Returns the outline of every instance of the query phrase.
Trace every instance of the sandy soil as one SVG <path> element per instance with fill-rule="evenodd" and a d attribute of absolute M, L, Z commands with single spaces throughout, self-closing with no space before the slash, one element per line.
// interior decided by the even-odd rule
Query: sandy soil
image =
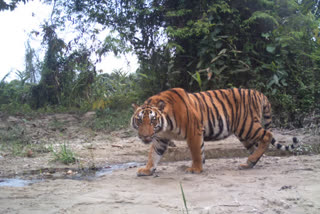
<path fill-rule="evenodd" d="M 169 149 L 153 177 L 136 177 L 136 167 L 114 170 L 115 166 L 127 166 L 116 164 L 122 163 L 135 162 L 132 166 L 146 163 L 148 147 L 142 144 L 129 129 L 112 133 L 94 132 L 83 125 L 95 115 L 88 114 L 81 117 L 67 114 L 55 114 L 36 118 L 10 117 L 1 118 L 0 129 L 5 129 L 11 126 L 23 126 L 25 133 L 33 144 L 39 144 L 52 145 L 57 148 L 63 143 L 68 144 L 77 155 L 79 161 L 75 164 L 66 166 L 52 161 L 52 153 L 38 153 L 34 151 L 33 157 L 15 157 L 0 150 L 0 185 L 8 178 L 17 178 L 34 182 L 20 187 L 0 186 L 0 213 L 157 213 L 187 213 L 183 201 L 180 184 L 183 188 L 189 213 L 320 213 L 320 155 L 285 155 L 277 152 L 272 148 L 260 161 L 254 169 L 248 170 L 238 170 L 237 166 L 246 161 L 247 154 L 235 137 L 216 142 L 209 142 L 206 146 L 207 159 L 204 172 L 200 174 L 187 174 L 183 171 L 191 163 L 187 147 L 184 142 L 175 142 L 177 146 Z M 281 141 L 291 141 L 292 135 L 297 135 L 303 144 L 312 145 L 320 143 L 320 137 L 303 133 L 298 131 L 284 131 L 274 130 L 276 138 Z M 94 167 L 99 170 L 87 172 L 90 167 Z"/>

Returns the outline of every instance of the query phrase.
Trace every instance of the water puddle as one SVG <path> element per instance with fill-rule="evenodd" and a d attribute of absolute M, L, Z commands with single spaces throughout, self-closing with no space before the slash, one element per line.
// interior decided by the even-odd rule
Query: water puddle
<path fill-rule="evenodd" d="M 95 175 L 96 177 L 100 177 L 104 175 L 111 174 L 113 171 L 118 170 L 122 170 L 132 168 L 138 167 L 144 165 L 143 163 L 131 162 L 127 162 L 129 163 L 120 164 L 116 164 L 104 167 L 97 171 L 96 171 Z"/>
<path fill-rule="evenodd" d="M 38 180 L 25 180 L 17 178 L 6 178 L 4 179 L 0 179 L 0 187 L 22 187 L 35 183 L 40 181 Z"/>
<path fill-rule="evenodd" d="M 127 162 L 129 163 L 106 165 L 108 166 L 94 168 L 94 169 L 87 168 L 83 169 L 59 168 L 48 168 L 28 171 L 21 174 L 17 176 L 13 176 L 13 178 L 0 178 L 0 187 L 22 187 L 46 180 L 66 179 L 79 180 L 94 180 L 105 175 L 109 175 L 114 171 L 121 170 L 125 170 L 131 168 L 133 168 L 144 165 L 142 163 L 132 162 Z"/>

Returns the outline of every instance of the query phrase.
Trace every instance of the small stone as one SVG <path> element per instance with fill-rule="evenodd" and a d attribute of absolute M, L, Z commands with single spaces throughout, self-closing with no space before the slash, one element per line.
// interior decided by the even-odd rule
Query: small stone
<path fill-rule="evenodd" d="M 32 150 L 28 150 L 27 153 L 27 157 L 31 158 L 32 156 L 33 158 L 33 151 Z"/>
<path fill-rule="evenodd" d="M 72 170 L 68 170 L 67 173 L 69 175 L 73 174 L 73 171 Z"/>

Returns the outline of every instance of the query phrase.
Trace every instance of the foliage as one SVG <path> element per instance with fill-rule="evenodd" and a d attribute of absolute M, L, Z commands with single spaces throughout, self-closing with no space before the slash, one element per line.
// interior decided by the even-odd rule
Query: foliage
<path fill-rule="evenodd" d="M 58 0 L 53 2 L 53 10 L 49 23 L 45 23 L 42 28 L 43 44 L 47 50 L 40 68 L 41 79 L 38 83 L 31 85 L 30 73 L 34 71 L 32 63 L 26 67 L 26 71 L 18 72 L 21 80 L 13 85 L 0 86 L 0 101 L 6 105 L 13 102 L 20 103 L 22 93 L 28 93 L 27 104 L 36 109 L 51 106 L 78 107 L 84 109 L 98 109 L 106 114 L 119 111 L 129 111 L 128 106 L 133 102 L 140 102 L 149 96 L 172 87 L 182 87 L 189 91 L 194 91 L 232 87 L 254 88 L 266 94 L 272 102 L 278 125 L 287 126 L 291 123 L 296 126 L 302 126 L 305 117 L 314 112 L 320 112 L 320 70 L 319 1 L 303 0 L 282 0 L 278 1 L 264 0 L 210 0 L 204 1 L 186 0 L 182 1 L 164 0 L 120 0 L 107 1 L 79 0 Z M 135 75 L 128 75 L 117 71 L 112 74 L 97 74 L 95 64 L 105 53 L 112 52 L 116 55 L 132 51 L 138 56 L 140 66 Z M 59 37 L 58 32 L 67 28 L 68 23 L 76 29 L 76 35 L 73 40 L 66 42 Z M 107 29 L 108 34 L 102 42 L 98 38 L 101 32 Z M 26 61 L 31 62 L 32 48 L 26 51 Z M 94 54 L 98 58 L 95 62 L 91 59 Z M 14 98 L 9 98 L 8 94 L 12 94 Z M 113 121 L 107 124 L 112 127 Z M 20 82 L 23 87 L 17 87 Z"/>
<path fill-rule="evenodd" d="M 14 80 L 7 84 L 4 80 L 0 82 L 0 111 L 2 111 L 10 113 L 14 113 L 18 112 L 23 113 L 27 113 L 31 111 L 31 109 L 27 103 L 28 95 L 31 85 L 29 84 L 24 84 L 20 81 L 16 80 Z"/>
<path fill-rule="evenodd" d="M 130 104 L 135 103 L 139 100 L 137 92 L 137 86 L 136 82 L 138 78 L 134 75 L 128 75 L 120 70 L 116 70 L 110 74 L 102 74 L 98 76 L 95 82 L 93 89 L 93 109 L 97 109 L 97 113 L 96 118 L 88 125 L 95 130 L 103 130 L 112 131 L 121 128 L 126 128 L 129 124 L 130 119 L 133 112 Z"/>
<path fill-rule="evenodd" d="M 11 10 L 11 11 L 15 9 L 20 2 L 24 3 L 25 5 L 27 1 L 28 3 L 28 0 L 11 0 L 9 3 L 3 0 L 0 0 L 0 12 L 3 11 L 7 10 Z"/>
<path fill-rule="evenodd" d="M 63 163 L 64 164 L 71 164 L 76 162 L 76 160 L 74 152 L 73 152 L 65 143 L 60 145 L 60 150 L 58 151 L 55 150 L 51 144 L 51 147 L 49 149 L 53 155 L 55 161 L 59 161 Z"/>
<path fill-rule="evenodd" d="M 98 109 L 97 114 L 96 118 L 88 123 L 87 126 L 91 127 L 93 130 L 98 131 L 104 131 L 108 132 L 128 127 L 130 119 L 134 111 L 130 108 L 121 110 L 112 110 L 109 108 L 105 108 L 107 109 L 99 110 Z"/>
<path fill-rule="evenodd" d="M 104 74 L 98 75 L 95 81 L 93 88 L 93 94 L 92 98 L 93 104 L 93 109 L 104 109 L 108 108 L 112 110 L 120 110 L 127 109 L 132 103 L 137 101 L 137 94 L 135 90 L 137 86 L 135 81 L 137 78 L 133 75 L 128 75 L 120 69 L 121 70 L 115 70 L 110 74 Z"/>

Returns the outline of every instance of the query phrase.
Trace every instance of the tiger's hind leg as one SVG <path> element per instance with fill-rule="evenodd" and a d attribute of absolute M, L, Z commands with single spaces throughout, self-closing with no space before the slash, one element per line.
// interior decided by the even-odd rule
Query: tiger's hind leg
<path fill-rule="evenodd" d="M 165 139 L 161 139 L 157 138 L 158 139 L 154 139 L 151 145 L 148 156 L 148 160 L 147 165 L 143 168 L 139 168 L 137 172 L 137 176 L 148 176 L 152 175 L 155 171 L 158 164 L 158 163 L 166 150 L 170 141 Z"/>
<path fill-rule="evenodd" d="M 203 169 L 203 165 L 205 161 L 204 152 L 204 143 L 203 134 L 201 134 L 197 135 L 188 137 L 187 141 L 189 148 L 191 152 L 192 160 L 192 166 L 186 169 L 186 172 L 193 173 L 201 173 Z"/>
<path fill-rule="evenodd" d="M 268 148 L 273 138 L 272 134 L 271 132 L 264 129 L 259 125 L 256 125 L 253 129 L 251 133 L 254 133 L 249 140 L 253 142 L 257 142 L 258 143 L 258 147 L 255 150 L 248 158 L 247 163 L 239 165 L 239 169 L 248 169 L 254 167 L 259 160 Z"/>
<path fill-rule="evenodd" d="M 251 154 L 253 154 L 256 149 L 257 149 L 258 145 L 258 143 L 254 141 L 255 142 L 249 141 L 241 140 L 241 142 L 244 146 L 249 152 Z"/>

